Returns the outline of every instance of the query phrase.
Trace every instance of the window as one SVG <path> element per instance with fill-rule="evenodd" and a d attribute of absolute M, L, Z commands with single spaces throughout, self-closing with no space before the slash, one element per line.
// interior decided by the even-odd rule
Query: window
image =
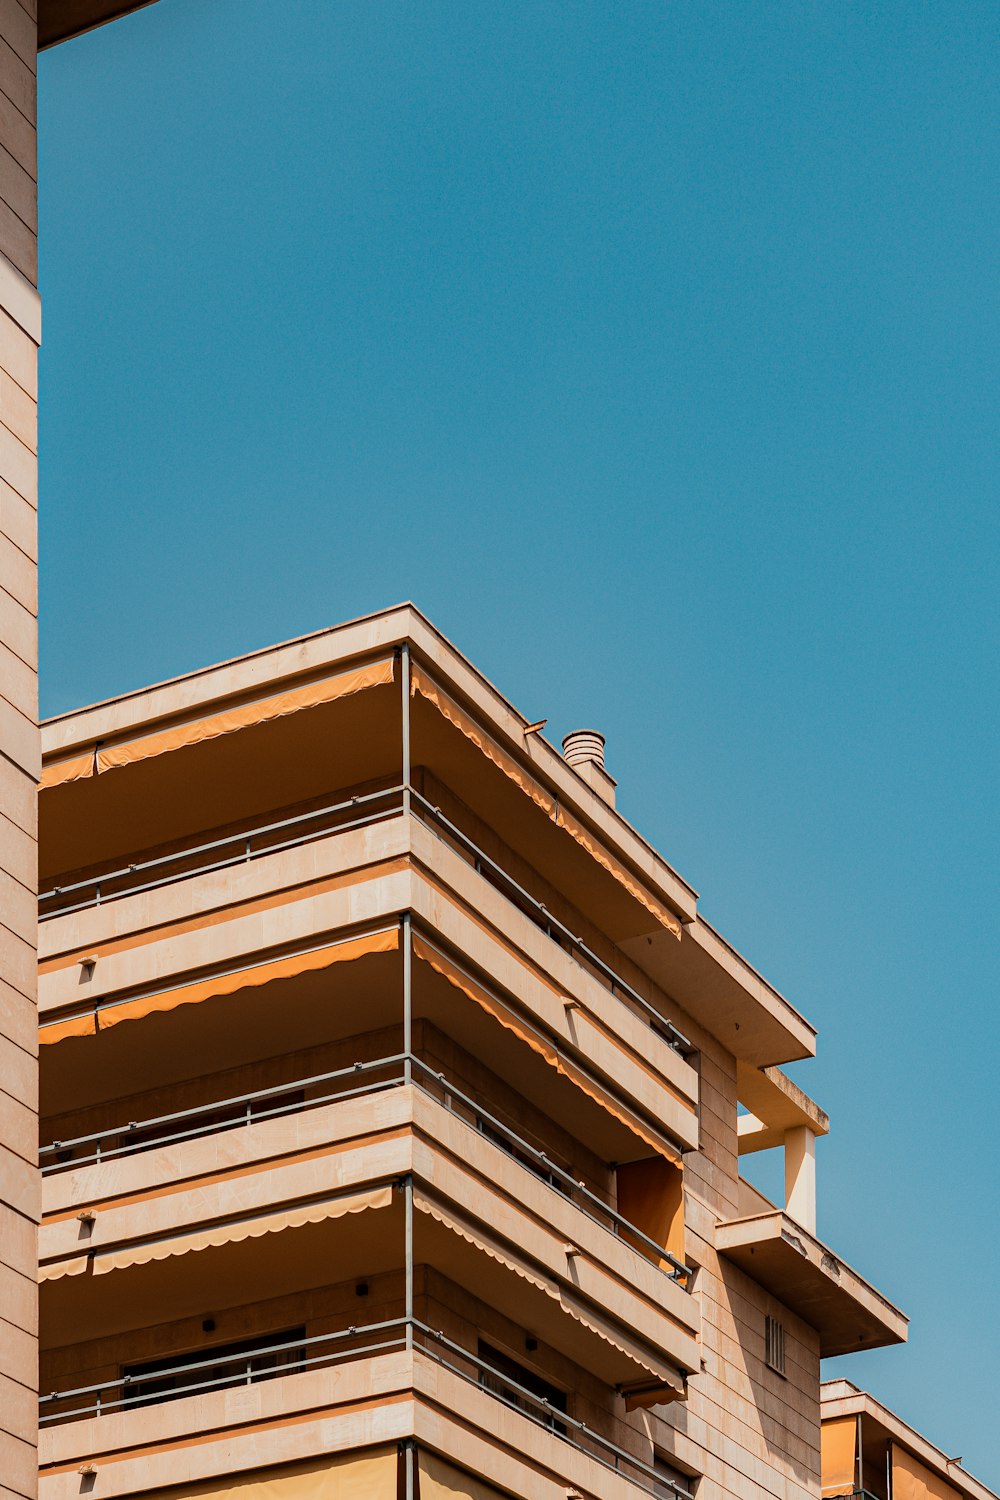
<path fill-rule="evenodd" d="M 765 1362 L 768 1368 L 782 1376 L 785 1376 L 785 1331 L 783 1325 L 776 1319 L 766 1315 L 765 1320 Z"/>
<path fill-rule="evenodd" d="M 676 1468 L 668 1457 L 659 1450 L 654 1450 L 653 1466 L 656 1476 L 654 1494 L 661 1500 L 694 1500 L 697 1478 Z"/>
<path fill-rule="evenodd" d="M 118 1140 L 118 1147 L 128 1152 L 148 1150 L 173 1139 L 213 1133 L 234 1126 L 248 1124 L 257 1119 L 291 1111 L 304 1104 L 304 1090 L 292 1089 L 285 1092 L 258 1099 L 239 1101 L 212 1109 L 208 1107 L 184 1118 L 158 1121 L 126 1130 Z"/>
<path fill-rule="evenodd" d="M 122 1370 L 125 1406 L 153 1404 L 180 1397 L 193 1387 L 223 1388 L 227 1386 L 251 1383 L 298 1367 L 303 1357 L 303 1348 L 295 1347 L 273 1351 L 275 1345 L 300 1345 L 305 1337 L 305 1327 L 299 1327 L 253 1338 L 126 1366 Z"/>
<path fill-rule="evenodd" d="M 566 1425 L 558 1420 L 555 1413 L 567 1414 L 567 1398 L 565 1393 L 534 1372 L 481 1339 L 478 1345 L 478 1358 L 493 1369 L 480 1371 L 479 1380 L 480 1386 L 538 1421 L 543 1422 L 553 1431 L 565 1437 Z M 512 1387 L 511 1380 L 539 1399 L 534 1400 Z M 551 1410 L 547 1413 L 541 1402 L 545 1402 Z"/>
<path fill-rule="evenodd" d="M 476 1121 L 478 1131 L 507 1154 L 519 1162 L 535 1175 L 566 1196 L 571 1196 L 571 1189 L 561 1176 L 549 1169 L 529 1151 L 521 1148 L 490 1120 L 478 1114 Z"/>

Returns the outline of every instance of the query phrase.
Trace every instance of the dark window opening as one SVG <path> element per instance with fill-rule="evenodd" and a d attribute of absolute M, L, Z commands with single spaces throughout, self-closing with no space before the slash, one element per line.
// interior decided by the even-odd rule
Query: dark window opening
<path fill-rule="evenodd" d="M 129 1152 L 148 1150 L 174 1138 L 207 1134 L 228 1128 L 251 1123 L 255 1120 L 289 1112 L 303 1105 L 305 1092 L 301 1089 L 292 1089 L 262 1098 L 234 1102 L 215 1109 L 209 1108 L 181 1119 L 155 1121 L 147 1125 L 138 1125 L 123 1132 L 117 1144 Z"/>
<path fill-rule="evenodd" d="M 480 1386 L 519 1410 L 544 1423 L 555 1433 L 565 1437 L 567 1429 L 565 1423 L 559 1421 L 556 1413 L 567 1414 L 567 1395 L 535 1372 L 481 1339 L 478 1344 L 478 1357 L 493 1369 L 480 1371 L 479 1380 Z M 513 1387 L 509 1382 L 514 1382 L 539 1400 L 534 1400 Z"/>
<path fill-rule="evenodd" d="M 570 1188 L 562 1177 L 542 1162 L 531 1152 L 520 1147 L 489 1119 L 477 1115 L 477 1126 L 479 1133 L 529 1170 L 537 1177 L 568 1197 L 572 1194 Z"/>
<path fill-rule="evenodd" d="M 653 1494 L 660 1500 L 694 1500 L 698 1481 L 697 1477 L 680 1470 L 659 1450 L 654 1451 L 653 1466 L 656 1476 Z"/>
<path fill-rule="evenodd" d="M 196 1387 L 221 1388 L 252 1383 L 299 1368 L 304 1356 L 305 1327 L 301 1327 L 127 1366 L 122 1369 L 125 1405 L 147 1405 L 177 1398 Z M 290 1345 L 294 1347 L 275 1349 L 275 1345 Z"/>

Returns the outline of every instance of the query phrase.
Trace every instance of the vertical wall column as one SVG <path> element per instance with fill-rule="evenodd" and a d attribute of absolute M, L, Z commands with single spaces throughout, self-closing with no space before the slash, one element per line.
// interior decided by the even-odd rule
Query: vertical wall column
<path fill-rule="evenodd" d="M 816 1137 L 808 1127 L 802 1126 L 785 1131 L 785 1195 L 787 1212 L 802 1228 L 812 1234 L 816 1233 L 816 1184 L 815 1151 Z"/>
<path fill-rule="evenodd" d="M 37 1168 L 36 855 L 36 787 L 40 758 L 37 722 L 37 424 L 37 351 L 40 340 L 40 306 L 36 286 L 37 216 L 35 110 L 36 27 L 33 0 L 0 0 L 0 1495 L 31 1498 L 36 1494 L 37 1374 L 37 1226 L 40 1209 L 40 1181 Z"/>

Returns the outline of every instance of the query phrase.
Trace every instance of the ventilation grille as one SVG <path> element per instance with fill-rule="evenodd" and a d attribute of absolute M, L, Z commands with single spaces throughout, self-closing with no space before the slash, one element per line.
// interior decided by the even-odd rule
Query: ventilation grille
<path fill-rule="evenodd" d="M 783 1325 L 776 1319 L 766 1315 L 765 1320 L 765 1362 L 768 1368 L 781 1375 L 785 1376 L 785 1331 Z"/>

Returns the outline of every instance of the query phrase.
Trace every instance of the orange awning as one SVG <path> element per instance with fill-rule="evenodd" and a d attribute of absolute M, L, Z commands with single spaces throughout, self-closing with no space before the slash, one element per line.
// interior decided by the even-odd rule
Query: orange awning
<path fill-rule="evenodd" d="M 40 1044 L 50 1044 L 75 1036 L 90 1035 L 107 1030 L 121 1022 L 137 1020 L 154 1013 L 168 1011 L 183 1005 L 229 995 L 250 987 L 256 987 L 369 955 L 394 951 L 399 945 L 399 928 L 394 926 L 277 959 L 109 1005 L 88 1013 L 42 1026 L 39 1031 Z"/>
<path fill-rule="evenodd" d="M 155 732 L 88 749 L 49 763 L 43 770 L 40 784 L 42 789 L 101 773 L 304 710 L 322 705 L 373 687 L 390 683 L 394 680 L 394 659 L 389 657 L 279 693 L 240 704 L 223 712 L 196 717 Z"/>
<path fill-rule="evenodd" d="M 611 1093 L 591 1078 L 497 996 L 483 986 L 435 945 L 413 933 L 413 955 L 427 963 L 506 1028 L 588 1096 L 652 1148 L 675 1164 L 680 1160 L 677 1152 L 658 1133 L 644 1125 L 641 1120 L 614 1099 Z"/>
<path fill-rule="evenodd" d="M 675 1376 L 673 1372 L 635 1342 L 624 1328 L 613 1325 L 569 1288 L 563 1286 L 543 1269 L 535 1266 L 513 1247 L 498 1239 L 483 1225 L 470 1223 L 465 1217 L 441 1205 L 415 1188 L 413 1195 L 414 1208 L 431 1217 L 472 1246 L 546 1294 L 577 1322 L 624 1355 L 634 1364 L 660 1381 L 669 1381 Z"/>
<path fill-rule="evenodd" d="M 481 1229 L 471 1225 L 461 1215 L 438 1204 L 415 1188 L 412 1196 L 414 1209 L 425 1214 L 510 1271 L 553 1298 L 558 1299 L 558 1287 L 552 1279 L 534 1267 L 512 1247 L 505 1246 Z"/>
<path fill-rule="evenodd" d="M 90 777 L 95 773 L 96 751 L 93 747 L 86 750 L 51 762 L 42 769 L 38 790 L 43 790 L 56 785 Z"/>
<path fill-rule="evenodd" d="M 556 818 L 558 826 L 562 828 L 582 847 L 638 902 L 659 922 L 680 940 L 682 933 L 682 926 L 679 919 L 661 903 L 647 893 L 633 876 L 612 856 L 604 849 L 598 840 L 591 835 L 577 819 L 560 806 L 557 811 Z"/>
<path fill-rule="evenodd" d="M 660 923 L 680 938 L 683 930 L 679 919 L 662 904 L 644 890 L 639 881 L 592 836 L 578 820 L 557 803 L 557 799 L 486 731 L 442 688 L 414 663 L 411 676 L 411 694 L 424 696 L 455 727 L 583 848 L 636 900 Z"/>
<path fill-rule="evenodd" d="M 38 1268 L 38 1282 L 42 1282 L 80 1275 L 87 1271 L 89 1263 L 89 1255 L 84 1255 L 56 1261 Z"/>
<path fill-rule="evenodd" d="M 857 1488 L 858 1426 L 859 1418 L 855 1415 L 823 1420 L 821 1430 L 821 1473 L 822 1495 L 828 1497 L 852 1494 Z"/>
<path fill-rule="evenodd" d="M 892 1500 L 961 1500 L 961 1492 L 904 1449 L 894 1442 L 890 1445 L 892 1482 L 891 1491 Z"/>
<path fill-rule="evenodd" d="M 540 807 L 551 817 L 555 815 L 555 799 L 534 778 L 458 705 L 454 699 L 414 664 L 411 670 L 411 695 L 421 694 L 456 728 Z"/>
<path fill-rule="evenodd" d="M 507 1492 L 502 1492 L 465 1470 L 456 1467 L 421 1447 L 418 1454 L 419 1476 L 418 1500 L 511 1500 Z"/>
<path fill-rule="evenodd" d="M 132 1244 L 94 1255 L 93 1274 L 99 1276 L 112 1271 L 237 1242 L 369 1210 L 387 1208 L 392 1200 L 392 1187 L 385 1185 L 368 1190 L 289 1207 L 281 1211 L 218 1224 L 196 1231 Z"/>
<path fill-rule="evenodd" d="M 682 1377 L 656 1384 L 631 1386 L 623 1389 L 626 1411 L 632 1411 L 638 1409 L 647 1409 L 680 1400 L 686 1402 L 688 1395 L 687 1388 Z"/>

